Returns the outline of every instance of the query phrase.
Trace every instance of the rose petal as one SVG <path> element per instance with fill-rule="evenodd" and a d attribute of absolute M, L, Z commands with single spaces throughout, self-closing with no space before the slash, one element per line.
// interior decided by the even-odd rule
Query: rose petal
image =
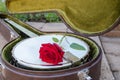
<path fill-rule="evenodd" d="M 39 57 L 42 61 L 53 64 L 58 64 L 58 63 L 63 61 L 63 58 L 62 60 L 64 53 L 64 52 L 61 47 L 57 44 L 55 43 L 53 44 L 49 43 L 45 43 L 47 44 L 42 44 L 39 51 L 40 56 Z"/>

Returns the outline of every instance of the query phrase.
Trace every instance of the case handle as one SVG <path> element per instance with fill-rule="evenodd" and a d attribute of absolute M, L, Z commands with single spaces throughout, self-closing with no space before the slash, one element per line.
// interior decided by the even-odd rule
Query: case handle
<path fill-rule="evenodd" d="M 78 74 L 77 74 L 79 78 L 79 80 L 92 80 L 92 78 L 88 75 L 89 71 L 88 69 L 84 69 L 84 70 L 78 72 Z"/>

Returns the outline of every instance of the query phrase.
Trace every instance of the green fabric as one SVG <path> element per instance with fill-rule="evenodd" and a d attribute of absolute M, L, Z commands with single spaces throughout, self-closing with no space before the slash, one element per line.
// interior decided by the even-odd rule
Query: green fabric
<path fill-rule="evenodd" d="M 90 34 L 95 33 L 102 32 L 111 27 L 111 26 L 116 20 L 120 15 L 120 0 L 7 0 L 6 4 L 8 8 L 8 10 L 12 13 L 30 12 L 53 11 L 55 11 L 61 15 L 67 24 L 72 28 L 80 32 Z"/>

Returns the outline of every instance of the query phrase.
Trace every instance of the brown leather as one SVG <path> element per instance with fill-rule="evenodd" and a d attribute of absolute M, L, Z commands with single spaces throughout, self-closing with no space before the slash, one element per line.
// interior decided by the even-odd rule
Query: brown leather
<path fill-rule="evenodd" d="M 14 30 L 10 29 L 2 19 L 0 19 L 0 32 L 8 42 L 9 42 L 14 39 L 14 38 L 18 36 L 18 35 Z M 15 34 L 15 36 L 13 37 L 11 36 L 11 32 Z"/>
<path fill-rule="evenodd" d="M 8 42 L 10 38 L 10 30 L 7 28 L 6 27 L 3 22 L 4 21 L 0 20 L 0 31 L 1 33 Z"/>

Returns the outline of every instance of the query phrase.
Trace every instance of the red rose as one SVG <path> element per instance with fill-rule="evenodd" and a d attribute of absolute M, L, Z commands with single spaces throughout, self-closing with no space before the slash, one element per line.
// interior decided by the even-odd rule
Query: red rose
<path fill-rule="evenodd" d="M 63 59 L 64 51 L 60 48 L 62 47 L 59 47 L 56 43 L 50 44 L 52 43 L 45 43 L 47 44 L 42 44 L 42 46 L 41 46 L 39 51 L 40 55 L 39 57 L 42 61 L 53 64 L 58 64 L 58 63 L 63 61 Z"/>

